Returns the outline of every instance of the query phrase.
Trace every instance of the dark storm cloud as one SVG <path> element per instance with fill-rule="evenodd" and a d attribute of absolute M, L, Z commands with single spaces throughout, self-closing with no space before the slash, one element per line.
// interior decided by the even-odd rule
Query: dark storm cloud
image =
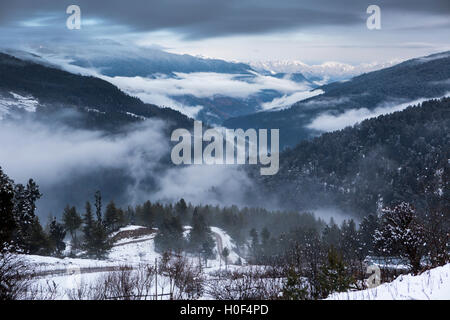
<path fill-rule="evenodd" d="M 76 4 L 81 7 L 83 17 L 102 19 L 112 25 L 117 24 L 135 31 L 154 31 L 164 29 L 176 31 L 188 38 L 202 38 L 218 36 L 242 34 L 255 34 L 297 28 L 306 28 L 320 25 L 331 26 L 348 25 L 360 23 L 367 17 L 365 10 L 370 4 L 378 4 L 384 11 L 393 10 L 408 13 L 413 12 L 428 16 L 450 14 L 450 2 L 446 0 L 398 0 L 394 1 L 388 0 L 376 1 L 370 0 L 323 0 L 311 1 L 289 0 L 165 0 L 158 1 L 140 0 L 115 0 L 103 1 L 81 0 L 42 0 L 38 1 L 22 0 L 8 1 L 2 0 L 0 4 L 0 26 L 7 26 L 17 25 L 26 20 L 38 19 L 46 14 L 60 15 L 57 25 L 66 18 L 65 10 L 69 4 Z"/>

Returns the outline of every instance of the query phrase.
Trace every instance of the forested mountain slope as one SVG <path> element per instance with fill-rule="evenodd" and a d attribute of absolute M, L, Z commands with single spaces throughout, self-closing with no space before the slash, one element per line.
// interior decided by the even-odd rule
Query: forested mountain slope
<path fill-rule="evenodd" d="M 21 60 L 9 55 L 0 53 L 0 96 L 8 100 L 13 98 L 11 92 L 26 97 L 30 96 L 37 100 L 38 105 L 35 111 L 40 116 L 45 116 L 66 109 L 74 110 L 84 115 L 83 120 L 76 123 L 85 128 L 115 130 L 122 125 L 127 124 L 148 118 L 157 118 L 169 121 L 179 127 L 188 126 L 192 123 L 187 117 L 178 112 L 168 108 L 160 108 L 154 105 L 144 103 L 138 99 L 127 95 L 110 83 L 98 78 L 78 75 L 55 68 L 28 61 Z"/>
<path fill-rule="evenodd" d="M 310 141 L 304 141 L 292 149 L 288 150 L 280 155 L 280 169 L 278 175 L 263 177 L 255 176 L 262 184 L 267 192 L 279 195 L 282 203 L 295 208 L 302 208 L 328 206 L 335 206 L 363 215 L 376 212 L 378 206 L 390 204 L 397 201 L 413 202 L 418 208 L 425 208 L 436 203 L 449 209 L 450 199 L 450 97 L 439 100 L 431 100 L 416 106 L 412 106 L 403 111 L 367 120 L 353 127 L 330 133 L 326 133 Z"/>
<path fill-rule="evenodd" d="M 162 175 L 172 164 L 168 150 L 171 132 L 176 128 L 191 128 L 193 120 L 169 108 L 160 108 L 154 105 L 144 103 L 140 100 L 126 94 L 108 82 L 94 77 L 83 76 L 67 72 L 52 66 L 19 59 L 9 55 L 0 53 L 0 165 L 14 173 L 13 178 L 20 180 L 22 173 L 27 172 L 38 181 L 45 196 L 39 202 L 39 213 L 46 217 L 49 213 L 59 216 L 67 202 L 79 203 L 96 190 L 101 190 L 107 198 L 116 198 L 117 202 L 126 201 L 140 189 L 144 193 L 154 190 L 158 174 Z M 162 120 L 157 122 L 149 120 Z"/>

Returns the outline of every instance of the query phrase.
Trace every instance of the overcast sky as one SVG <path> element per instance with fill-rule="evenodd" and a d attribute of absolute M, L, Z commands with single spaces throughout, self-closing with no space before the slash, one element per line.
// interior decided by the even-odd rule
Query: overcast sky
<path fill-rule="evenodd" d="M 292 0 L 115 0 L 102 1 L 82 0 L 18 0 L 12 1 L 0 0 L 0 47 L 23 46 L 68 42 L 75 44 L 86 45 L 86 40 L 107 38 L 144 46 L 160 46 L 171 52 L 192 54 L 241 61 L 282 60 L 299 60 L 308 63 L 319 63 L 325 61 L 337 61 L 356 64 L 363 62 L 379 62 L 420 56 L 450 49 L 450 0 L 386 0 L 382 1 L 368 0 L 316 0 L 312 1 Z M 66 8 L 72 4 L 80 5 L 82 15 L 82 30 L 67 30 L 66 25 Z M 366 27 L 367 7 L 372 4 L 380 5 L 381 11 L 381 30 L 370 30 Z"/>

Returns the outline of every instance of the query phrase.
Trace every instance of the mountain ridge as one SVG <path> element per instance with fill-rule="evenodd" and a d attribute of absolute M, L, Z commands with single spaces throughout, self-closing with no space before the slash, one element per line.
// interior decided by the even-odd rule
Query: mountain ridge
<path fill-rule="evenodd" d="M 283 147 L 292 146 L 304 139 L 308 139 L 326 131 L 308 128 L 312 123 L 322 115 L 330 116 L 330 121 L 350 110 L 358 111 L 364 108 L 371 111 L 386 105 L 393 106 L 410 102 L 420 98 L 429 99 L 436 98 L 446 95 L 450 90 L 450 52 L 445 52 L 409 60 L 392 67 L 360 75 L 345 82 L 335 82 L 319 87 L 325 93 L 295 103 L 288 108 L 281 111 L 261 112 L 255 114 L 228 119 L 224 121 L 224 126 L 230 128 L 280 128 L 280 141 Z"/>
<path fill-rule="evenodd" d="M 413 203 L 419 210 L 425 210 L 430 203 L 435 202 L 447 207 L 450 190 L 450 152 L 450 97 L 437 100 L 430 100 L 394 113 L 366 120 L 354 126 L 324 134 L 311 140 L 306 140 L 280 154 L 280 168 L 278 174 L 270 177 L 259 177 L 257 173 L 251 174 L 265 192 L 272 195 L 277 194 L 280 198 L 280 203 L 292 208 L 333 207 L 362 216 L 370 213 L 375 214 L 379 208 L 397 202 L 405 201 Z"/>
<path fill-rule="evenodd" d="M 135 122 L 140 118 L 156 118 L 175 123 L 177 127 L 190 125 L 192 121 L 177 111 L 167 108 L 163 108 L 150 104 L 146 104 L 137 98 L 128 95 L 112 84 L 96 77 L 79 75 L 62 70 L 58 68 L 20 59 L 4 53 L 0 53 L 0 90 L 4 95 L 13 92 L 25 96 L 31 96 L 38 100 L 41 107 L 37 107 L 37 113 L 43 114 L 55 112 L 69 108 L 83 114 L 95 129 L 105 129 L 114 131 L 116 127 Z M 95 110 L 99 112 L 89 112 Z"/>

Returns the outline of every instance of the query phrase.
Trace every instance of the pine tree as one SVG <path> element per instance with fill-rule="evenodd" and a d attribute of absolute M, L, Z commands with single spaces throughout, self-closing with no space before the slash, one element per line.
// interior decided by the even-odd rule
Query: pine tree
<path fill-rule="evenodd" d="M 64 210 L 63 217 L 62 216 L 64 226 L 66 230 L 70 233 L 72 240 L 72 244 L 75 249 L 78 245 L 78 243 L 76 235 L 77 231 L 81 226 L 83 220 L 79 214 L 77 212 L 75 207 L 71 207 L 67 206 Z"/>
<path fill-rule="evenodd" d="M 322 236 L 323 241 L 330 247 L 330 246 L 339 247 L 341 242 L 341 232 L 338 225 L 335 223 L 333 218 L 331 218 L 329 223 L 325 228 L 323 231 Z"/>
<path fill-rule="evenodd" d="M 141 225 L 151 228 L 154 226 L 155 222 L 155 216 L 154 211 L 152 207 L 152 205 L 150 201 L 146 201 L 142 206 L 137 206 L 136 209 L 136 216 L 138 224 Z"/>
<path fill-rule="evenodd" d="M 427 250 L 426 245 L 424 228 L 417 217 L 415 209 L 411 204 L 403 202 L 396 206 L 384 208 L 380 226 L 375 233 L 375 247 L 379 253 L 385 256 L 398 256 L 407 259 L 411 267 L 412 273 L 418 273 L 421 269 L 421 261 Z"/>
<path fill-rule="evenodd" d="M 307 285 L 303 277 L 294 269 L 290 268 L 287 273 L 286 280 L 283 285 L 282 294 L 283 299 L 290 300 L 304 300 L 309 298 L 308 289 Z"/>
<path fill-rule="evenodd" d="M 425 218 L 425 232 L 427 252 L 427 256 L 428 256 L 432 267 L 443 266 L 450 262 L 450 221 L 449 217 L 450 207 L 450 201 L 445 208 L 429 208 Z"/>
<path fill-rule="evenodd" d="M 87 201 L 84 217 L 84 228 L 83 226 L 84 240 L 83 247 L 86 251 L 88 256 L 100 258 L 103 258 L 111 247 L 112 245 L 109 239 L 107 231 L 102 221 L 102 217 L 97 215 L 97 220 L 94 220 L 90 203 Z M 97 206 L 98 208 L 102 206 Z"/>
<path fill-rule="evenodd" d="M 215 243 L 213 237 L 212 239 L 212 235 L 208 236 L 205 236 L 205 238 L 201 246 L 201 254 L 204 260 L 205 264 L 207 264 L 207 260 L 214 257 L 214 251 Z"/>
<path fill-rule="evenodd" d="M 4 174 L 0 166 L 0 253 L 12 240 L 13 234 L 17 227 L 13 212 L 14 206 L 14 184 L 5 173 Z"/>
<path fill-rule="evenodd" d="M 263 246 L 265 247 L 269 245 L 270 235 L 270 233 L 266 226 L 264 227 L 261 233 L 262 243 Z"/>
<path fill-rule="evenodd" d="M 173 252 L 178 253 L 182 251 L 185 247 L 185 242 L 183 232 L 183 228 L 180 222 L 178 217 L 172 217 L 170 218 L 166 218 L 161 225 L 155 238 L 155 246 L 159 252 Z"/>
<path fill-rule="evenodd" d="M 250 247 L 250 254 L 252 258 L 255 263 L 259 263 L 261 258 L 261 254 L 259 238 L 258 231 L 257 233 L 256 229 L 252 228 L 250 231 L 251 242 Z"/>
<path fill-rule="evenodd" d="M 35 237 L 38 233 L 41 238 L 43 232 L 35 213 L 36 207 L 35 203 L 41 196 L 39 189 L 35 182 L 31 178 L 28 182 L 26 186 L 19 184 L 15 185 L 14 182 L 0 169 L 0 253 L 5 247 L 9 250 L 17 250 L 27 253 L 31 252 L 35 253 L 40 250 L 39 245 L 41 241 Z"/>
<path fill-rule="evenodd" d="M 130 206 L 128 206 L 127 209 L 124 214 L 124 218 L 125 224 L 130 224 L 134 225 L 136 222 L 136 211 Z"/>
<path fill-rule="evenodd" d="M 370 254 L 373 254 L 374 250 L 374 239 L 375 231 L 379 228 L 379 223 L 378 219 L 376 215 L 368 215 L 361 221 L 358 233 L 358 238 L 360 239 L 360 243 L 362 250 L 360 255 L 366 256 Z"/>
<path fill-rule="evenodd" d="M 91 205 L 89 201 L 87 201 L 85 207 L 85 212 L 83 216 L 83 221 L 84 225 L 83 227 L 84 241 L 83 246 L 86 250 L 87 249 L 92 246 L 92 237 L 94 225 L 95 222 L 93 217 Z"/>
<path fill-rule="evenodd" d="M 358 236 L 358 233 L 356 229 L 356 225 L 353 219 L 349 221 L 343 221 L 341 228 L 341 247 L 340 249 L 343 254 L 343 258 L 347 261 L 354 261 L 360 259 L 360 244 Z"/>
<path fill-rule="evenodd" d="M 51 241 L 49 237 L 45 232 L 40 223 L 38 217 L 35 217 L 30 229 L 30 234 L 29 239 L 30 243 L 28 245 L 30 254 L 46 255 L 52 253 L 52 245 Z"/>
<path fill-rule="evenodd" d="M 118 208 L 116 214 L 116 223 L 115 230 L 116 230 L 127 225 L 127 220 L 128 222 L 127 215 L 121 208 Z"/>
<path fill-rule="evenodd" d="M 192 228 L 190 232 L 189 239 L 189 246 L 190 250 L 194 253 L 201 254 L 205 261 L 209 258 L 214 257 L 214 252 L 215 242 L 211 230 L 207 224 L 204 215 L 199 212 L 198 208 L 195 208 L 192 219 Z"/>
<path fill-rule="evenodd" d="M 112 244 L 108 236 L 107 230 L 104 225 L 101 221 L 95 221 L 93 226 L 91 240 L 91 245 L 88 249 L 88 254 L 95 257 L 100 259 L 105 257 L 108 252 L 111 248 Z"/>
<path fill-rule="evenodd" d="M 105 213 L 105 220 L 104 222 L 106 227 L 109 231 L 113 231 L 117 230 L 121 222 L 121 218 L 119 212 L 119 211 L 116 207 L 114 202 L 112 201 L 107 205 Z"/>
<path fill-rule="evenodd" d="M 15 185 L 14 196 L 14 205 L 13 212 L 17 227 L 15 231 L 14 241 L 18 244 L 20 248 L 26 252 L 30 250 L 29 244 L 30 244 L 29 236 L 31 233 L 31 229 L 35 216 L 36 207 L 35 202 L 42 196 L 36 183 L 31 178 L 25 187 L 21 184 Z"/>
<path fill-rule="evenodd" d="M 63 225 L 57 222 L 56 218 L 54 218 L 50 224 L 49 229 L 49 234 L 50 240 L 54 248 L 57 255 L 61 255 L 62 251 L 64 250 L 66 246 L 64 241 L 65 235 L 66 237 L 66 232 Z"/>
<path fill-rule="evenodd" d="M 184 199 L 182 197 L 175 205 L 175 211 L 176 215 L 180 218 L 180 222 L 183 224 L 184 224 L 188 223 L 187 210 L 187 205 Z"/>
<path fill-rule="evenodd" d="M 102 199 L 100 191 L 97 191 L 95 194 L 95 205 L 97 221 L 102 222 Z"/>
<path fill-rule="evenodd" d="M 347 270 L 346 266 L 341 256 L 335 248 L 331 246 L 328 252 L 327 262 L 322 266 L 320 270 L 319 279 L 320 293 L 322 298 L 326 298 L 330 294 L 334 292 L 343 292 L 348 290 L 355 286 L 355 280 Z"/>
<path fill-rule="evenodd" d="M 227 268 L 228 264 L 228 258 L 230 254 L 230 252 L 228 248 L 226 247 L 224 247 L 221 254 L 223 256 L 226 268 Z"/>

